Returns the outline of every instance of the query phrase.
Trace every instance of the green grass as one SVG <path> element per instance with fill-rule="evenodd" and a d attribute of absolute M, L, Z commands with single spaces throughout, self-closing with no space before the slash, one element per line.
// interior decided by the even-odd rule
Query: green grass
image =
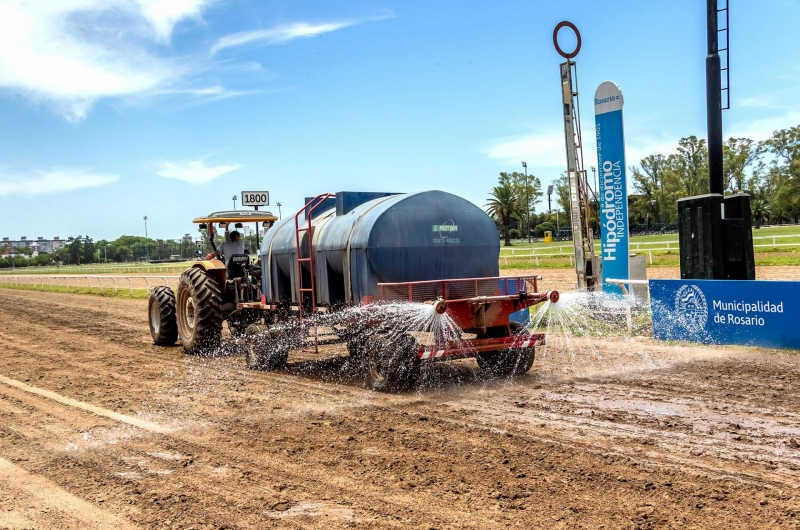
<path fill-rule="evenodd" d="M 86 288 L 72 288 L 68 289 L 63 287 L 59 288 L 55 286 L 11 285 L 7 285 L 1 284 L 0 289 L 26 290 L 31 291 L 54 292 L 77 294 L 85 294 L 112 298 L 135 299 L 147 299 L 150 293 L 144 289 L 133 289 L 132 292 L 128 289 L 120 289 L 115 293 L 113 289 L 105 289 L 101 291 L 97 288 L 88 289 Z"/>

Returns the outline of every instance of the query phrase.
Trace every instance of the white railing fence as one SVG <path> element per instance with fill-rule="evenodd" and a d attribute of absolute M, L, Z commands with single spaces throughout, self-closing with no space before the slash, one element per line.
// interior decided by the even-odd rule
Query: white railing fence
<path fill-rule="evenodd" d="M 571 250 L 571 246 L 560 245 L 556 247 L 551 246 L 534 248 L 530 247 L 514 249 L 501 248 L 500 258 L 507 267 L 509 260 L 520 259 L 534 260 L 536 265 L 539 266 L 539 258 L 555 258 L 569 256 L 571 266 L 574 262 L 574 254 L 570 252 L 564 252 L 565 248 Z M 630 242 L 630 252 L 647 253 L 650 266 L 653 265 L 653 252 L 671 252 L 680 250 L 678 240 L 672 241 L 646 242 Z M 783 238 L 794 238 L 800 240 L 800 235 L 789 235 L 762 236 L 753 238 L 754 242 L 765 240 L 771 241 L 771 243 L 753 245 L 754 249 L 763 248 L 800 247 L 800 241 L 788 243 L 778 243 L 777 241 Z M 661 247 L 651 248 L 650 245 L 661 245 Z M 558 248 L 558 253 L 550 252 Z"/>
<path fill-rule="evenodd" d="M 9 275 L 0 277 L 0 286 L 30 286 L 36 289 L 44 290 L 45 286 L 55 287 L 59 292 L 63 286 L 65 291 L 77 290 L 85 287 L 91 292 L 93 288 L 101 292 L 107 289 L 112 289 L 117 294 L 118 289 L 127 287 L 132 296 L 134 288 L 140 289 L 143 281 L 143 288 L 150 292 L 152 288 L 161 285 L 176 287 L 180 276 L 176 275 L 156 276 L 117 276 L 95 275 Z M 134 281 L 138 282 L 135 288 Z"/>
<path fill-rule="evenodd" d="M 89 274 L 127 273 L 138 274 L 154 274 L 170 272 L 179 272 L 191 266 L 191 263 L 186 263 L 158 264 L 146 265 L 142 266 L 136 265 L 115 265 L 83 266 L 66 265 L 61 267 L 53 266 L 36 266 L 17 268 L 6 268 L 0 269 L 0 275 L 19 274 L 32 274 L 71 275 L 78 274 L 82 275 Z"/>

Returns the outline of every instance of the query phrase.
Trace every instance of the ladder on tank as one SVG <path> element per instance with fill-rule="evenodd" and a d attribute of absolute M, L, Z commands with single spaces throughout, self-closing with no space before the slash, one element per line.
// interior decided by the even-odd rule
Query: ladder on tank
<path fill-rule="evenodd" d="M 324 203 L 327 199 L 335 197 L 335 194 L 325 193 L 315 197 L 295 214 L 295 228 L 297 268 L 297 284 L 298 314 L 301 325 L 304 317 L 304 293 L 309 293 L 311 301 L 311 312 L 312 318 L 317 312 L 315 286 L 316 288 L 313 247 L 313 230 L 312 226 L 313 212 Z M 303 232 L 308 234 L 307 242 L 308 258 L 302 257 L 301 246 Z M 306 287 L 303 281 L 303 263 L 308 263 L 310 284 Z M 314 329 L 314 353 L 318 352 L 318 330 L 315 324 Z M 300 216 L 305 212 L 307 224 L 303 227 L 300 226 Z"/>

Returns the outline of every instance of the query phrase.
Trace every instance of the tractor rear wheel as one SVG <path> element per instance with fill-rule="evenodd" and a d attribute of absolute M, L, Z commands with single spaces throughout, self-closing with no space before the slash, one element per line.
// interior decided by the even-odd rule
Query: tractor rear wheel
<path fill-rule="evenodd" d="M 158 286 L 152 290 L 149 298 L 148 307 L 148 314 L 150 331 L 154 344 L 161 346 L 169 346 L 174 345 L 178 337 L 178 333 L 176 313 L 176 298 L 172 289 L 167 286 Z"/>
<path fill-rule="evenodd" d="M 269 329 L 266 325 L 258 324 L 251 324 L 247 329 L 245 333 L 246 349 L 245 359 L 249 369 L 271 371 L 280 369 L 285 366 L 288 357 L 289 349 L 286 345 L 282 344 L 274 334 L 270 333 Z"/>
<path fill-rule="evenodd" d="M 372 389 L 382 391 L 398 391 L 407 389 L 415 383 L 419 374 L 420 364 L 417 357 L 418 347 L 417 339 L 407 333 L 387 335 L 373 335 L 366 340 L 363 350 L 363 359 L 366 369 L 367 383 Z"/>
<path fill-rule="evenodd" d="M 186 352 L 190 354 L 209 354 L 220 345 L 223 321 L 222 314 L 222 298 L 220 288 L 215 279 L 199 268 L 191 268 L 183 272 L 179 281 L 177 299 L 177 321 L 180 338 Z"/>
<path fill-rule="evenodd" d="M 532 367 L 535 357 L 535 350 L 532 346 L 528 348 L 522 348 L 483 353 L 477 355 L 476 359 L 480 368 L 485 371 L 495 376 L 504 377 L 512 375 L 520 375 L 528 372 Z"/>

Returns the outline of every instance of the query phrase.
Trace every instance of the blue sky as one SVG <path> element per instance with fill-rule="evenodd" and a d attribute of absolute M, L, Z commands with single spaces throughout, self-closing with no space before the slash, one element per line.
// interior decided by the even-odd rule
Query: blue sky
<path fill-rule="evenodd" d="M 574 21 L 583 35 L 583 48 L 578 58 L 587 167 L 594 164 L 592 96 L 598 84 L 609 78 L 624 90 L 628 166 L 651 152 L 671 152 L 680 136 L 705 136 L 704 62 L 705 52 L 705 2 L 700 0 L 514 1 L 346 1 L 336 2 L 233 0 L 0 0 L 0 236 L 20 237 L 90 234 L 97 239 L 144 233 L 143 216 L 147 214 L 150 237 L 175 238 L 192 230 L 191 217 L 232 206 L 231 196 L 243 190 L 270 190 L 273 205 L 280 200 L 284 216 L 300 208 L 304 197 L 328 191 L 355 190 L 407 192 L 434 189 L 456 193 L 482 206 L 500 171 L 518 171 L 523 159 L 545 186 L 565 169 L 558 72 L 560 58 L 551 45 L 552 28 L 563 19 Z M 796 38 L 799 0 L 736 0 L 732 7 L 732 109 L 725 112 L 725 135 L 763 139 L 776 129 L 800 124 L 800 46 Z"/>

